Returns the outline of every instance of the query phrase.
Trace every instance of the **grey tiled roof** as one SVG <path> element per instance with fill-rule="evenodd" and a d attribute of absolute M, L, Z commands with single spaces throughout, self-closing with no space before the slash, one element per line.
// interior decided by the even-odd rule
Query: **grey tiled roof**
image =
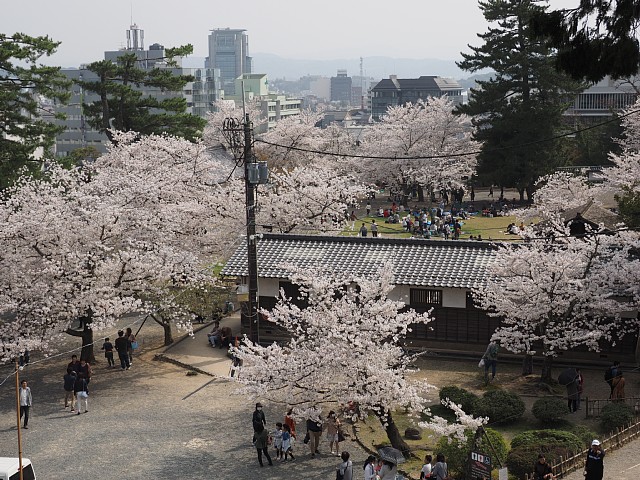
<path fill-rule="evenodd" d="M 259 278 L 287 278 L 286 264 L 312 269 L 319 264 L 340 271 L 347 271 L 362 275 L 373 274 L 386 260 L 394 264 L 394 281 L 396 285 L 410 285 L 430 287 L 443 287 L 472 288 L 480 286 L 486 281 L 486 267 L 493 261 L 496 251 L 496 246 L 488 242 L 373 238 L 328 236 L 312 236 L 265 234 L 257 246 L 258 274 Z M 243 243 L 232 256 L 220 273 L 230 276 L 244 276 L 248 275 L 246 247 Z"/>

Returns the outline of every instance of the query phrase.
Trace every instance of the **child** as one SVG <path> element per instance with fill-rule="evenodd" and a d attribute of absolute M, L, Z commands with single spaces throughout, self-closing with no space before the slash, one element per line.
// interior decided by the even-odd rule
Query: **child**
<path fill-rule="evenodd" d="M 105 351 L 105 358 L 107 359 L 108 363 L 108 368 L 114 368 L 115 364 L 113 354 L 113 344 L 111 343 L 109 338 L 105 338 L 103 345 L 101 349 Z"/>
<path fill-rule="evenodd" d="M 276 422 L 276 430 L 272 434 L 273 441 L 273 445 L 276 450 L 276 459 L 283 459 L 283 451 L 282 447 L 283 439 L 283 433 L 282 428 L 283 426 L 281 422 Z"/>
<path fill-rule="evenodd" d="M 295 460 L 292 451 L 292 434 L 290 426 L 286 423 L 283 428 L 284 428 L 282 435 L 282 451 L 284 452 L 284 456 L 283 460 L 286 461 L 288 454 L 291 458 L 291 460 Z"/>

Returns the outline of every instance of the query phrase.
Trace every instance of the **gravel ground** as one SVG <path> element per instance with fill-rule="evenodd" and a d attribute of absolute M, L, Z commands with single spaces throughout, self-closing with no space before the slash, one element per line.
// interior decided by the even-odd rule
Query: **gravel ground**
<path fill-rule="evenodd" d="M 254 406 L 248 400 L 233 394 L 234 386 L 227 381 L 201 375 L 187 376 L 184 369 L 171 364 L 152 360 L 161 337 L 161 331 L 153 325 L 146 325 L 140 337 L 144 337 L 143 353 L 135 359 L 131 371 L 105 369 L 104 361 L 95 366 L 90 388 L 89 413 L 79 415 L 71 414 L 63 409 L 62 377 L 69 359 L 64 357 L 29 366 L 20 375 L 29 381 L 34 401 L 28 430 L 22 430 L 23 456 L 32 459 L 39 479 L 50 480 L 81 477 L 91 480 L 106 477 L 125 479 L 159 479 L 192 478 L 249 479 L 258 476 L 267 479 L 292 478 L 319 479 L 333 478 L 338 459 L 328 455 L 326 443 L 321 446 L 322 455 L 311 460 L 301 444 L 296 447 L 296 460 L 260 469 L 251 440 L 251 414 Z M 9 366 L 0 370 L 1 378 L 10 377 L 0 388 L 0 456 L 18 456 L 14 385 Z M 351 442 L 345 442 L 345 449 L 352 451 L 357 464 L 367 456 Z M 274 423 L 281 419 L 275 408 L 265 405 L 268 423 Z M 38 356 L 33 354 L 32 361 L 38 361 Z"/>

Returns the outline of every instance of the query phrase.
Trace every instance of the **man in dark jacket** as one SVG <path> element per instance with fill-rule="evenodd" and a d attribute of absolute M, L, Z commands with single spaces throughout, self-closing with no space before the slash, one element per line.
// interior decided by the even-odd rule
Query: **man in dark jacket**
<path fill-rule="evenodd" d="M 604 467 L 603 461 L 605 454 L 604 450 L 602 449 L 599 440 L 594 439 L 586 457 L 584 475 L 586 480 L 602 480 Z"/>
<path fill-rule="evenodd" d="M 128 352 L 128 341 L 126 337 L 124 337 L 124 333 L 121 329 L 118 333 L 118 337 L 115 341 L 115 348 L 118 353 L 119 358 L 121 365 L 122 370 L 128 369 L 130 368 L 130 364 Z"/>

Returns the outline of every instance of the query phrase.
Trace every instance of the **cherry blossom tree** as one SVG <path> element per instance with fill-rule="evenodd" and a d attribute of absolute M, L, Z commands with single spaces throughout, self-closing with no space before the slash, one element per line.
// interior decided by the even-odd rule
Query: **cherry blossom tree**
<path fill-rule="evenodd" d="M 83 357 L 93 359 L 93 332 L 110 326 L 121 316 L 132 311 L 149 311 L 154 308 L 152 300 L 171 287 L 208 284 L 213 280 L 204 267 L 225 248 L 230 230 L 224 219 L 211 214 L 227 200 L 217 183 L 221 168 L 218 161 L 209 156 L 204 145 L 166 137 L 138 137 L 134 134 L 116 134 L 118 142 L 110 151 L 84 170 L 68 171 L 54 168 L 45 180 L 24 179 L 4 200 L 0 208 L 0 234 L 7 251 L 0 259 L 3 269 L 12 273 L 2 287 L 2 312 L 14 319 L 13 324 L 4 324 L 1 336 L 5 355 L 10 356 L 23 346 L 15 340 L 13 331 L 21 331 L 25 340 L 46 348 L 57 333 L 63 332 L 83 337 Z M 188 327 L 188 319 L 177 318 L 178 322 L 184 321 Z"/>
<path fill-rule="evenodd" d="M 305 165 L 318 159 L 320 150 L 324 142 L 325 133 L 319 125 L 323 117 L 323 111 L 313 112 L 309 110 L 303 110 L 300 115 L 292 116 L 278 121 L 273 129 L 260 136 L 256 144 L 256 154 L 259 158 L 269 162 L 270 167 L 283 168 L 288 168 Z"/>
<path fill-rule="evenodd" d="M 404 303 L 392 300 L 387 296 L 393 288 L 393 271 L 391 265 L 384 265 L 371 277 L 332 271 L 309 272 L 291 268 L 291 280 L 300 286 L 300 296 L 309 305 L 302 310 L 282 294 L 280 301 L 273 310 L 260 312 L 272 322 L 288 331 L 293 338 L 286 343 L 262 346 L 247 339 L 233 352 L 243 361 L 235 380 L 242 385 L 237 393 L 292 407 L 296 416 L 317 418 L 322 407 L 338 404 L 349 405 L 355 419 L 375 415 L 384 427 L 391 444 L 408 455 L 409 448 L 402 438 L 393 419 L 393 412 L 398 408 L 405 408 L 414 415 L 426 412 L 428 403 L 426 393 L 431 387 L 425 382 L 408 378 L 415 356 L 410 354 L 401 345 L 412 324 L 424 324 L 431 320 L 428 313 L 422 314 L 406 309 Z M 438 431 L 445 433 L 445 423 L 437 422 Z"/>
<path fill-rule="evenodd" d="M 390 184 L 407 192 L 412 183 L 436 188 L 460 186 L 464 177 L 470 176 L 474 171 L 476 163 L 475 154 L 466 152 L 478 151 L 478 145 L 471 139 L 472 129 L 470 119 L 464 115 L 453 114 L 453 103 L 445 97 L 441 98 L 432 98 L 389 108 L 382 121 L 372 126 L 364 135 L 362 148 L 365 153 L 375 157 L 388 156 L 390 160 L 385 161 L 375 158 L 362 162 L 359 168 L 366 180 Z M 414 159 L 404 157 L 431 157 L 435 158 Z"/>
<path fill-rule="evenodd" d="M 488 268 L 489 277 L 486 285 L 473 292 L 477 304 L 491 315 L 503 319 L 492 338 L 509 351 L 529 355 L 541 353 L 544 358 L 541 380 L 549 382 L 554 356 L 582 345 L 597 352 L 605 341 L 614 344 L 626 333 L 637 334 L 638 321 L 630 319 L 620 320 L 620 312 L 631 309 L 632 303 L 628 301 L 629 285 L 615 270 L 622 264 L 637 270 L 640 266 L 633 256 L 633 245 L 619 235 L 607 235 L 587 229 L 587 235 L 570 236 L 570 225 L 558 216 L 546 220 L 544 228 L 535 232 L 531 228 L 526 234 L 535 239 L 523 244 L 500 246 L 494 262 Z"/>

